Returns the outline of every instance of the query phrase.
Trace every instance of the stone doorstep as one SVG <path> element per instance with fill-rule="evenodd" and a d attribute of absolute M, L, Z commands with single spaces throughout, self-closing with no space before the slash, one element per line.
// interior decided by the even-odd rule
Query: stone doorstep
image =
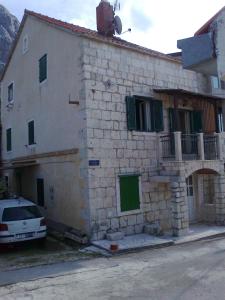
<path fill-rule="evenodd" d="M 106 240 L 93 241 L 92 244 L 93 245 L 101 249 L 103 249 L 111 253 L 112 254 L 118 254 L 123 252 L 134 251 L 139 249 L 148 248 L 157 248 L 159 247 L 172 245 L 174 243 L 172 239 L 170 238 L 160 238 L 143 233 L 142 234 L 138 234 L 134 235 L 126 236 L 121 240 L 113 241 Z M 116 251 L 111 251 L 110 247 L 113 243 L 113 245 L 118 245 L 118 250 Z"/>
<path fill-rule="evenodd" d="M 121 240 L 115 241 L 103 240 L 93 241 L 91 244 L 100 249 L 106 250 L 108 252 L 112 254 L 117 254 L 139 250 L 144 249 L 152 249 L 187 243 L 206 239 L 210 239 L 218 237 L 225 237 L 225 226 L 214 226 L 200 225 L 196 225 L 190 227 L 189 233 L 181 237 L 172 237 L 169 234 L 159 238 L 159 237 L 149 235 L 144 233 L 126 236 Z M 110 246 L 111 244 L 115 245 L 116 243 L 118 246 L 118 251 L 111 251 Z"/>

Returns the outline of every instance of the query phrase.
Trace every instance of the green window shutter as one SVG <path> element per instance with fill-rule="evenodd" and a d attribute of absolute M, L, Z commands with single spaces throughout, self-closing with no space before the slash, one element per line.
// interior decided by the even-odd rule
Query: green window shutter
<path fill-rule="evenodd" d="M 162 101 L 156 100 L 152 100 L 151 103 L 151 117 L 152 131 L 154 131 L 159 132 L 164 130 L 163 112 L 163 106 Z"/>
<path fill-rule="evenodd" d="M 39 61 L 39 81 L 40 83 L 46 79 L 47 77 L 47 54 L 45 54 Z"/>
<path fill-rule="evenodd" d="M 132 176 L 121 176 L 120 179 L 120 198 L 121 212 L 136 210 L 136 209 L 140 209 L 139 189 L 139 177 L 136 175 Z"/>
<path fill-rule="evenodd" d="M 6 143 L 7 145 L 6 144 L 7 151 L 11 151 L 12 149 L 12 139 L 11 128 L 10 128 L 6 130 Z"/>
<path fill-rule="evenodd" d="M 175 112 L 173 108 L 169 108 L 168 110 L 169 122 L 169 126 L 170 132 L 174 132 L 175 130 Z"/>
<path fill-rule="evenodd" d="M 135 97 L 129 96 L 127 96 L 126 99 L 127 116 L 127 126 L 128 130 L 136 130 L 137 125 L 136 124 L 136 110 L 135 101 L 136 103 Z"/>
<path fill-rule="evenodd" d="M 28 144 L 31 145 L 35 143 L 34 138 L 34 121 L 30 121 L 28 124 Z"/>
<path fill-rule="evenodd" d="M 202 116 L 202 112 L 200 111 L 192 111 L 191 114 L 191 129 L 192 133 L 198 133 L 203 131 Z"/>

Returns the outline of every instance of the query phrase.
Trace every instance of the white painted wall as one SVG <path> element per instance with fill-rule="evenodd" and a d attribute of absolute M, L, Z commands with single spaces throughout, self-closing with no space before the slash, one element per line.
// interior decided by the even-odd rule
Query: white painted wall
<path fill-rule="evenodd" d="M 37 194 L 36 179 L 40 177 L 44 179 L 45 191 L 45 213 L 49 218 L 88 233 L 89 221 L 88 209 L 87 178 L 86 171 L 87 157 L 84 147 L 86 143 L 86 121 L 84 109 L 85 105 L 85 94 L 82 82 L 82 47 L 81 38 L 38 21 L 33 17 L 29 16 L 26 22 L 2 83 L 1 104 L 1 113 L 3 129 L 3 160 L 6 161 L 35 154 L 40 154 L 71 149 L 78 149 L 78 153 L 74 155 L 45 157 L 38 160 L 39 165 L 35 167 L 21 168 L 13 172 L 5 170 L 10 176 L 10 191 L 17 192 L 16 181 L 16 172 L 22 172 L 22 192 L 24 196 L 29 198 L 36 202 Z M 44 54 L 48 54 L 48 76 L 45 82 L 39 84 L 39 60 Z M 28 146 L 28 129 L 27 122 L 34 119 L 35 125 L 35 146 Z M 8 85 L 14 81 L 14 102 L 12 108 L 7 108 L 8 100 L 7 93 Z M 12 152 L 6 152 L 6 128 L 12 128 Z M 23 53 L 23 37 L 28 36 L 28 51 Z M 69 103 L 69 101 L 79 101 L 78 105 Z M 54 199 L 49 191 L 54 188 Z"/>
<path fill-rule="evenodd" d="M 82 106 L 84 106 L 84 101 L 81 96 L 83 88 L 82 84 L 81 67 L 81 48 L 80 39 L 64 31 L 58 30 L 43 23 L 29 16 L 27 20 L 11 61 L 2 82 L 2 106 L 3 142 L 3 160 L 10 159 L 35 153 L 39 153 L 76 148 L 83 142 L 82 127 L 84 127 L 84 119 L 82 111 Z M 44 54 L 48 54 L 48 77 L 46 81 L 40 84 L 39 81 L 39 60 Z M 35 125 L 35 137 L 36 145 L 33 150 L 26 146 L 28 143 L 28 131 L 27 122 L 34 119 Z M 10 82 L 14 82 L 14 103 L 12 109 L 7 109 L 8 100 L 7 97 L 7 89 Z M 12 153 L 6 153 L 6 129 L 12 127 Z M 22 42 L 25 35 L 28 36 L 29 49 L 24 55 Z M 80 101 L 80 105 L 69 104 L 69 99 L 72 101 Z"/>

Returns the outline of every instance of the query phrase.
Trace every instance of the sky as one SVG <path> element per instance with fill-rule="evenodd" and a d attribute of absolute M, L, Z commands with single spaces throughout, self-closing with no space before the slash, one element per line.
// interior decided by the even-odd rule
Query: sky
<path fill-rule="evenodd" d="M 175 52 L 179 50 L 176 48 L 177 40 L 191 36 L 209 19 L 219 10 L 225 5 L 225 0 L 147 0 L 119 0 L 120 4 L 120 9 L 115 13 L 121 18 L 124 32 L 130 27 L 132 32 L 123 33 L 120 37 L 131 42 L 165 53 Z M 25 8 L 31 10 L 59 19 L 96 30 L 96 7 L 101 0 L 0 0 L 0 4 L 4 6 L 21 21 L 23 14 Z M 111 0 L 112 5 L 115 0 Z"/>

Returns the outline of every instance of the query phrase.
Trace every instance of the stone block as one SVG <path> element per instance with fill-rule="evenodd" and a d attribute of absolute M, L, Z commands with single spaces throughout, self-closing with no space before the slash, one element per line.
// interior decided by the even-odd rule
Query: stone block
<path fill-rule="evenodd" d="M 130 226 L 126 227 L 126 234 L 129 235 L 133 235 L 135 232 L 134 228 L 135 230 L 134 226 Z"/>
<path fill-rule="evenodd" d="M 104 220 L 106 221 L 100 222 L 99 227 L 99 231 L 105 231 L 106 232 L 110 227 L 110 221 L 108 220 Z"/>
<path fill-rule="evenodd" d="M 159 235 L 163 235 L 163 232 L 161 227 L 159 223 L 160 222 L 156 222 L 149 224 L 145 224 L 143 229 L 146 234 L 154 235 L 159 236 Z"/>
<path fill-rule="evenodd" d="M 144 218 L 143 214 L 139 214 L 138 216 L 137 214 L 137 219 L 136 223 L 139 224 L 143 224 L 144 222 Z"/>
<path fill-rule="evenodd" d="M 100 240 L 105 239 L 106 234 L 105 231 L 100 231 L 98 232 L 97 233 L 97 239 Z"/>
<path fill-rule="evenodd" d="M 113 207 L 113 198 L 109 196 L 108 196 L 104 198 L 104 208 L 109 208 Z"/>
<path fill-rule="evenodd" d="M 143 225 L 141 224 L 137 224 L 139 225 L 135 225 L 134 228 L 135 234 L 139 234 L 143 232 Z"/>
<path fill-rule="evenodd" d="M 103 220 L 106 219 L 106 210 L 104 209 L 98 209 L 97 212 L 98 218 L 99 220 Z"/>
<path fill-rule="evenodd" d="M 111 218 L 110 225 L 111 223 L 111 228 L 112 230 L 120 228 L 119 227 L 119 219 L 117 218 L 113 218 L 112 220 Z"/>
<path fill-rule="evenodd" d="M 188 228 L 184 229 L 179 229 L 173 228 L 173 236 L 177 237 L 185 235 L 188 233 Z"/>
<path fill-rule="evenodd" d="M 127 216 L 128 222 L 128 224 L 129 226 L 136 225 L 137 221 L 136 219 L 136 215 L 129 215 L 131 216 Z"/>
<path fill-rule="evenodd" d="M 127 217 L 125 216 L 121 217 L 120 218 L 120 227 L 126 227 L 127 225 Z"/>
<path fill-rule="evenodd" d="M 125 232 L 119 231 L 117 232 L 107 233 L 106 235 L 106 239 L 110 241 L 114 241 L 121 240 L 123 239 L 125 234 L 123 233 Z"/>
<path fill-rule="evenodd" d="M 172 188 L 174 189 L 179 187 L 179 183 L 177 182 L 172 182 L 171 185 Z"/>
<path fill-rule="evenodd" d="M 107 216 L 108 218 L 112 218 L 117 216 L 117 213 L 116 208 L 107 208 Z"/>

